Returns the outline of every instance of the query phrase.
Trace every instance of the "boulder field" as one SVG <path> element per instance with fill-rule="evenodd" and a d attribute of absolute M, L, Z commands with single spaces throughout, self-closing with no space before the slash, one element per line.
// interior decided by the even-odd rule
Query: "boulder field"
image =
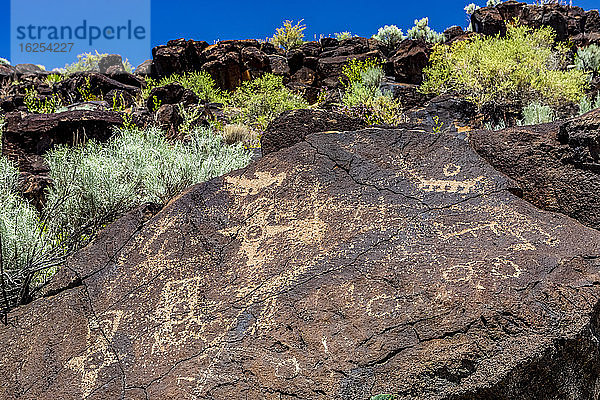
<path fill-rule="evenodd" d="M 68 261 L 44 296 L 9 313 L 9 325 L 0 327 L 0 398 L 39 399 L 367 399 L 376 394 L 395 393 L 398 399 L 594 399 L 598 392 L 600 353 L 598 345 L 600 280 L 600 233 L 567 216 L 543 210 L 516 196 L 517 182 L 498 172 L 462 139 L 408 128 L 371 128 L 356 131 L 307 135 L 299 143 L 266 156 L 246 168 L 188 189 L 155 215 L 146 208 L 136 210 L 108 227 L 93 243 Z"/>

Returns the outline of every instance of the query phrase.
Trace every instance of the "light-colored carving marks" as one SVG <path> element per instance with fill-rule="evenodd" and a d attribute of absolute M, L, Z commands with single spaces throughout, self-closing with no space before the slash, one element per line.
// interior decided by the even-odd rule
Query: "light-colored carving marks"
<path fill-rule="evenodd" d="M 86 349 L 84 353 L 71 359 L 66 363 L 66 367 L 76 373 L 80 376 L 79 387 L 82 394 L 82 398 L 90 395 L 96 388 L 98 381 L 98 377 L 102 370 L 115 365 L 118 361 L 99 329 L 100 324 L 93 319 L 88 322 L 88 330 L 86 338 Z M 107 337 L 115 334 L 118 325 L 123 313 L 116 312 L 117 316 L 111 324 L 110 332 L 107 333 Z M 105 325 L 109 321 L 103 321 Z"/>
<path fill-rule="evenodd" d="M 227 189 L 230 193 L 241 196 L 254 195 L 258 193 L 263 189 L 273 185 L 280 186 L 288 176 L 285 172 L 275 175 L 265 172 L 257 171 L 255 174 L 256 178 L 252 179 L 245 176 L 229 176 L 225 177 L 225 182 L 227 185 Z"/>
<path fill-rule="evenodd" d="M 418 188 L 426 192 L 448 193 L 463 194 L 468 194 L 475 191 L 477 185 L 484 182 L 485 177 L 481 176 L 474 179 L 468 179 L 463 181 L 455 180 L 443 180 L 422 178 L 417 184 Z"/>
<path fill-rule="evenodd" d="M 204 329 L 206 316 L 214 312 L 214 308 L 204 302 L 198 295 L 203 277 L 198 276 L 180 280 L 172 280 L 167 282 L 161 292 L 161 298 L 152 318 L 154 323 L 160 324 L 153 333 L 152 354 L 166 351 L 170 348 L 179 348 L 185 345 L 186 341 L 189 337 L 189 332 L 193 330 L 197 337 Z"/>
<path fill-rule="evenodd" d="M 442 275 L 443 279 L 449 282 L 453 283 L 468 282 L 472 280 L 474 273 L 474 266 L 480 262 L 469 262 L 471 263 L 466 263 L 454 265 L 451 266 L 442 271 Z"/>
<path fill-rule="evenodd" d="M 461 171 L 461 166 L 454 164 L 446 164 L 443 169 L 443 172 L 446 177 L 450 177 L 455 176 Z"/>

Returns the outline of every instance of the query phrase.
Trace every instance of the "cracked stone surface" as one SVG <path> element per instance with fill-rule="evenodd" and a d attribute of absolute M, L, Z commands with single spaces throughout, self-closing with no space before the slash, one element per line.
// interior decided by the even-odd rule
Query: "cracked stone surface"
<path fill-rule="evenodd" d="M 563 213 L 592 228 L 600 229 L 600 109 L 569 120 L 531 126 L 514 127 L 499 131 L 478 131 L 470 133 L 469 140 L 476 152 L 488 161 L 494 168 L 515 180 L 524 199 L 543 209 Z"/>
<path fill-rule="evenodd" d="M 408 130 L 369 129 L 355 132 L 309 135 L 304 142 L 267 156 L 246 168 L 189 189 L 148 220 L 130 215 L 107 229 L 127 233 L 127 238 L 104 234 L 70 262 L 46 297 L 12 311 L 8 327 L 0 327 L 0 398 L 39 399 L 366 399 L 378 393 L 397 393 L 399 399 L 590 399 L 597 395 L 600 361 L 598 344 L 600 279 L 600 233 L 562 215 L 540 210 L 511 193 L 515 183 L 496 171 L 460 139 Z"/>

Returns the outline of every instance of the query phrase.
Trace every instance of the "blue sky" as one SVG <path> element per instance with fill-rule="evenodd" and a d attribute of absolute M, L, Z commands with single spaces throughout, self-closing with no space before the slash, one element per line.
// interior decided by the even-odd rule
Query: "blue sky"
<path fill-rule="evenodd" d="M 150 48 L 144 48 L 141 53 L 150 55 L 151 47 L 165 43 L 170 39 L 180 38 L 205 40 L 211 43 L 216 40 L 254 38 L 265 38 L 272 35 L 274 31 L 285 19 L 298 20 L 303 18 L 307 28 L 305 32 L 307 40 L 312 40 L 315 35 L 326 35 L 348 30 L 361 36 L 370 36 L 377 31 L 378 27 L 388 24 L 396 24 L 405 31 L 412 26 L 414 19 L 429 16 L 430 26 L 439 31 L 451 25 L 467 26 L 466 16 L 463 9 L 469 0 L 423 1 L 387 1 L 371 2 L 346 0 L 342 1 L 306 0 L 302 2 L 291 1 L 255 2 L 246 0 L 210 1 L 152 0 Z M 0 57 L 10 58 L 10 0 L 0 0 Z M 576 0 L 574 4 L 587 9 L 598 8 L 598 0 Z M 130 58 L 134 65 L 143 61 L 141 54 Z M 37 12 L 46 12 L 54 6 L 54 1 L 47 1 L 45 6 L 48 10 L 41 9 Z M 485 0 L 474 1 L 484 6 Z M 29 0 L 12 0 L 22 2 Z"/>

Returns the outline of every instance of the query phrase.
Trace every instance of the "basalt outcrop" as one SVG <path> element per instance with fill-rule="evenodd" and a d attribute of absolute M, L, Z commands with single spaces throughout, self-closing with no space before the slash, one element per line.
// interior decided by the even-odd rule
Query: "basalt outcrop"
<path fill-rule="evenodd" d="M 60 271 L 47 295 L 9 313 L 9 325 L 0 327 L 0 397 L 27 399 L 188 398 L 211 399 L 366 399 L 380 393 L 396 393 L 399 399 L 589 399 L 595 396 L 600 369 L 600 354 L 598 346 L 600 279 L 600 233 L 562 215 L 541 210 L 513 194 L 517 183 L 496 171 L 463 140 L 447 135 L 400 129 L 371 129 L 353 132 L 309 135 L 300 143 L 267 156 L 246 168 L 189 189 L 148 220 L 140 210 L 118 221 Z"/>

